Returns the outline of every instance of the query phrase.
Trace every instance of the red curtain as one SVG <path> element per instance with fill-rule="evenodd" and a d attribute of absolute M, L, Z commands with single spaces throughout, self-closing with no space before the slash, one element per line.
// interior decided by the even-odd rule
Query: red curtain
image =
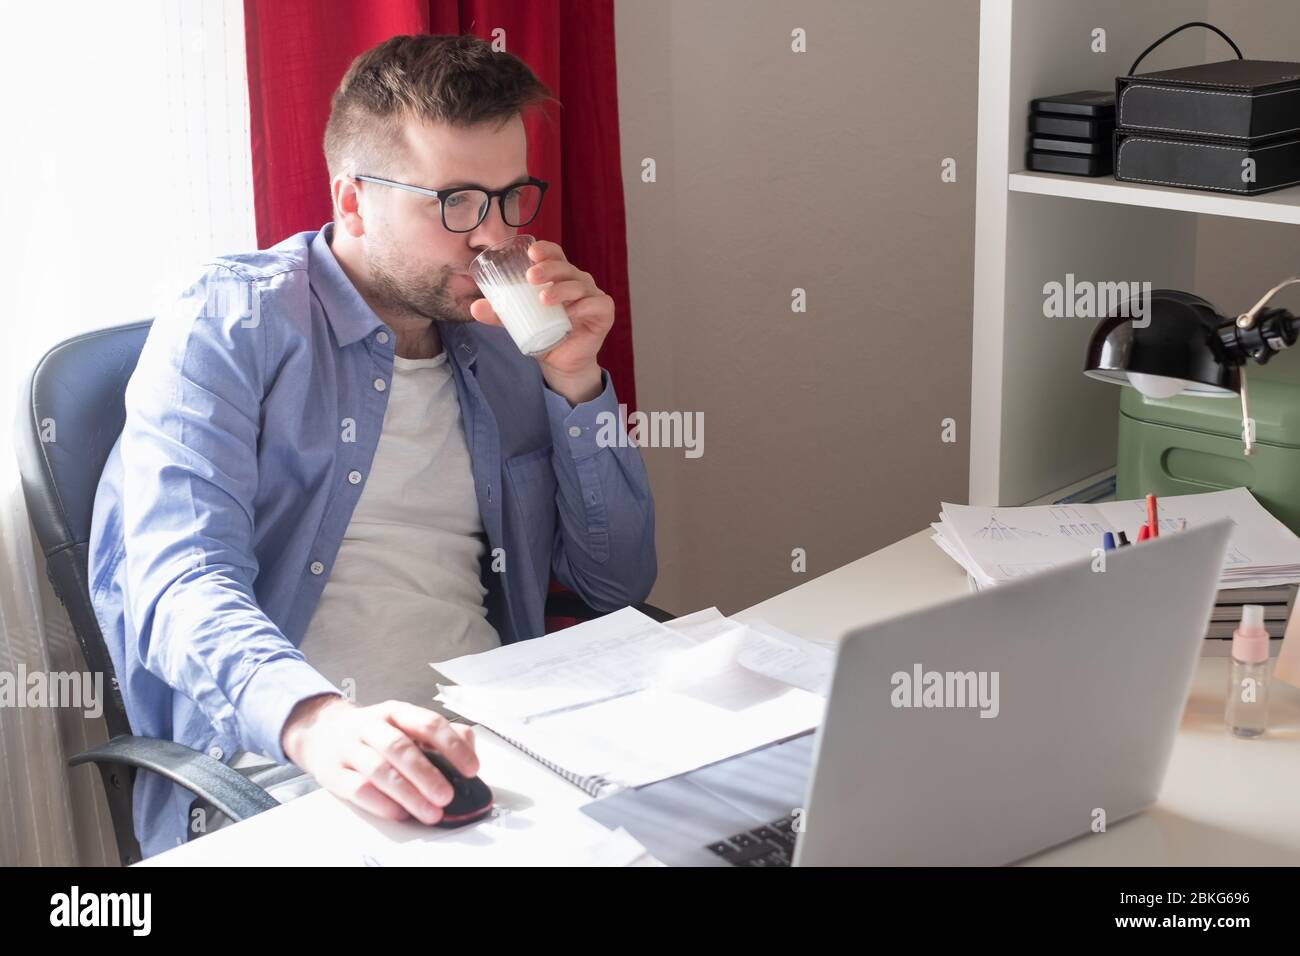
<path fill-rule="evenodd" d="M 599 354 L 600 363 L 612 375 L 621 401 L 635 409 L 635 385 L 628 291 L 626 241 L 618 126 L 613 0 L 244 0 L 257 241 L 264 249 L 295 233 L 315 229 L 331 219 L 330 185 L 321 145 L 331 96 L 353 58 L 390 36 L 402 34 L 472 34 L 491 41 L 495 29 L 504 29 L 506 49 L 525 61 L 563 106 L 545 105 L 550 121 L 535 112 L 526 119 L 531 173 L 550 182 L 545 209 L 528 228 L 533 235 L 560 243 L 569 259 L 590 274 L 615 303 L 616 321 Z"/>

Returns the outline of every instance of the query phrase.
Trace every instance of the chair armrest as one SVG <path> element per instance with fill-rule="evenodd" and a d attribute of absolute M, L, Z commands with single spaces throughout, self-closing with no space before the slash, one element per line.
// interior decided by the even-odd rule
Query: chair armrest
<path fill-rule="evenodd" d="M 675 619 L 676 615 L 645 602 L 641 602 L 631 606 L 640 612 L 650 617 L 660 623 L 665 623 Z"/>
<path fill-rule="evenodd" d="M 604 616 L 605 612 L 598 612 L 585 603 L 576 593 L 569 591 L 556 591 L 548 593 L 544 612 L 546 617 L 567 617 L 585 621 Z M 638 611 L 661 623 L 673 620 L 675 615 L 647 603 L 642 602 L 632 605 Z"/>
<path fill-rule="evenodd" d="M 73 756 L 68 762 L 71 767 L 85 763 L 117 764 L 150 771 L 174 782 L 207 801 L 235 822 L 280 805 L 277 801 L 265 790 L 234 769 L 212 757 L 176 742 L 138 736 L 120 735 L 99 746 Z"/>

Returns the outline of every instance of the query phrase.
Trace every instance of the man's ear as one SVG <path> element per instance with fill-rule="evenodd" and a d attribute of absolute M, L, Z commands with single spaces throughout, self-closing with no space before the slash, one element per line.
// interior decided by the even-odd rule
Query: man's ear
<path fill-rule="evenodd" d="M 332 182 L 333 201 L 336 214 L 336 220 L 347 233 L 354 238 L 359 238 L 365 234 L 365 224 L 360 205 L 361 200 L 360 183 L 349 173 L 340 173 Z"/>

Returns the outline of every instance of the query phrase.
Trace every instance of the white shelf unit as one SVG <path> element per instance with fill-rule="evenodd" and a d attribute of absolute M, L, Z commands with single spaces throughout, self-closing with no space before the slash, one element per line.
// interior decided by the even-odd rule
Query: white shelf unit
<path fill-rule="evenodd" d="M 1174 189 L 1135 183 L 1118 182 L 1108 177 L 1091 178 L 1031 171 L 1022 171 L 1009 174 L 1007 187 L 1014 192 L 1078 199 L 1132 206 L 1282 223 L 1294 225 L 1300 224 L 1300 185 L 1253 197 Z"/>
<path fill-rule="evenodd" d="M 1251 58 L 1300 60 L 1300 2 L 1283 0 L 1157 0 L 982 0 L 981 11 L 969 501 L 978 504 L 1020 505 L 1038 499 L 1115 465 L 1120 388 L 1086 378 L 1082 372 L 1085 348 L 1096 321 L 1089 318 L 1045 318 L 1043 286 L 1050 281 L 1151 281 L 1152 287 L 1197 291 L 1197 232 L 1205 216 L 1300 226 L 1300 186 L 1251 198 L 1117 182 L 1111 176 L 1090 178 L 1025 171 L 1027 115 L 1032 98 L 1084 89 L 1110 89 L 1146 45 L 1182 22 L 1205 19 L 1227 30 Z M 1141 72 L 1232 57 L 1230 50 L 1211 32 L 1194 28 L 1176 36 L 1142 62 Z M 1260 294 L 1282 277 L 1265 265 L 1259 275 Z M 1106 52 L 1091 50 L 1094 29 L 1106 30 Z"/>

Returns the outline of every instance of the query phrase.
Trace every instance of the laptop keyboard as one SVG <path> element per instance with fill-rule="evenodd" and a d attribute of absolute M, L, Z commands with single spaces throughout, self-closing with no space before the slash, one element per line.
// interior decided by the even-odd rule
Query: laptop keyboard
<path fill-rule="evenodd" d="M 796 838 L 793 815 L 787 815 L 766 825 L 738 833 L 728 839 L 708 845 L 707 849 L 732 865 L 743 866 L 791 866 Z"/>

